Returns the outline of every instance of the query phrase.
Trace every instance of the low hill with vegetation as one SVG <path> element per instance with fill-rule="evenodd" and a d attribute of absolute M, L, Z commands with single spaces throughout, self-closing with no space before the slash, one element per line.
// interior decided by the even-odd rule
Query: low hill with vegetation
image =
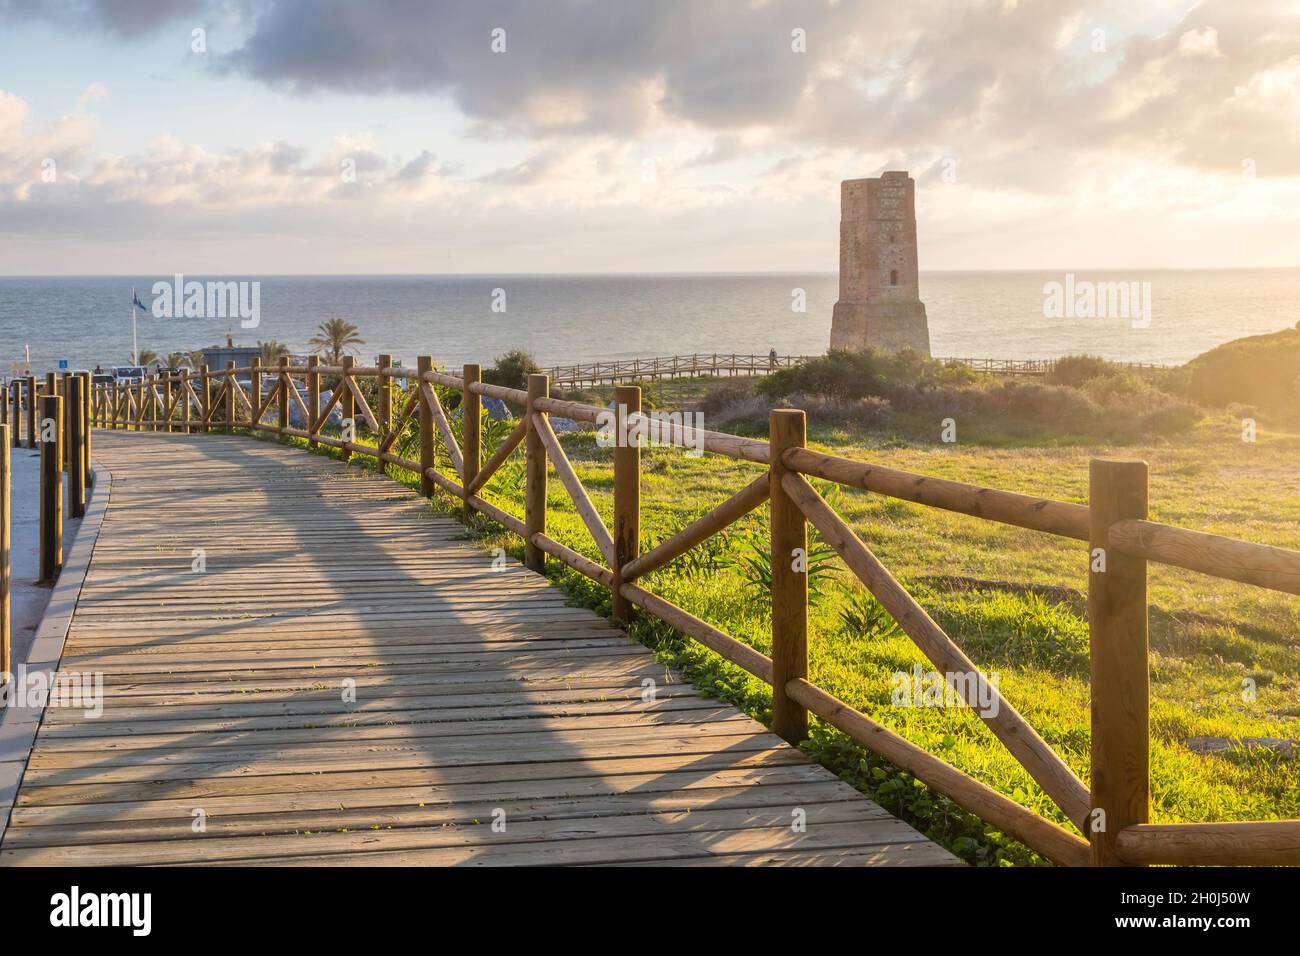
<path fill-rule="evenodd" d="M 1227 408 L 1246 414 L 1254 413 L 1275 424 L 1294 423 L 1300 412 L 1300 322 L 1296 328 L 1234 340 L 1212 349 L 1171 373 L 1167 386 L 1204 405 Z"/>

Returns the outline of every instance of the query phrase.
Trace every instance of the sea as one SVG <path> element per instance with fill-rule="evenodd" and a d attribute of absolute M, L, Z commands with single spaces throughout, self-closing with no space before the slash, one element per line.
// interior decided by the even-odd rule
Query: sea
<path fill-rule="evenodd" d="M 508 349 L 525 348 L 544 366 L 610 359 L 701 353 L 816 354 L 826 350 L 838 283 L 836 274 L 697 274 L 612 275 L 184 276 L 184 281 L 257 282 L 244 291 L 258 306 L 245 318 L 153 315 L 154 288 L 175 283 L 173 276 L 0 277 L 0 373 L 7 374 L 29 355 L 32 369 L 109 367 L 131 363 L 133 290 L 151 311 L 134 310 L 138 347 L 164 355 L 232 341 L 238 346 L 276 339 L 300 355 L 322 320 L 339 316 L 356 325 L 364 342 L 356 351 L 362 363 L 385 351 L 409 366 L 423 353 L 452 368 L 469 361 L 487 365 Z M 1300 320 L 1300 269 L 1101 272 L 922 272 L 919 287 L 928 312 L 932 354 L 945 357 L 1017 359 L 1084 353 L 1125 361 L 1176 365 L 1230 339 L 1292 327 Z M 1135 296 L 1124 315 L 1051 306 L 1052 289 L 1080 289 L 1091 283 L 1130 283 Z"/>

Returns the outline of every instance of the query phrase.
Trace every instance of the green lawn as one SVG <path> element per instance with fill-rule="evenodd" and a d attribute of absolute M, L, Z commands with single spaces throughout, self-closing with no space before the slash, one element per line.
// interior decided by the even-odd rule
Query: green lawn
<path fill-rule="evenodd" d="M 1181 743 L 1191 736 L 1300 738 L 1300 599 L 1168 568 L 1151 567 L 1151 628 L 1153 820 L 1202 821 L 1300 817 L 1300 762 L 1260 751 L 1199 755 Z M 818 483 L 872 549 L 982 668 L 998 675 L 1003 694 L 1086 782 L 1088 775 L 1088 633 L 1079 606 L 999 589 L 953 590 L 942 576 L 1086 588 L 1086 547 L 1076 542 Z M 1239 424 L 1223 416 L 1201 424 L 1190 440 L 1156 446 L 1017 448 L 905 443 L 890 435 L 811 429 L 810 444 L 848 457 L 938 476 L 1075 502 L 1086 502 L 1088 461 L 1092 457 L 1144 458 L 1150 463 L 1152 519 L 1284 547 L 1300 547 L 1300 436 L 1262 432 L 1254 445 L 1241 442 Z M 811 610 L 810 665 L 812 681 L 957 767 L 1068 827 L 1062 815 L 972 712 L 964 708 L 905 708 L 890 704 L 890 677 L 925 660 L 862 596 L 862 591 L 840 563 L 819 581 L 822 597 Z M 770 652 L 769 602 L 742 559 L 767 547 L 765 507 L 642 582 L 645 586 L 765 653 Z M 1039 858 L 816 721 L 807 750 L 870 795 L 974 863 L 1042 863 Z M 656 448 L 643 453 L 642 523 L 645 546 L 663 539 L 737 491 L 762 469 L 717 456 L 689 457 L 679 449 Z M 771 689 L 655 620 L 642 619 L 630 630 L 695 682 L 766 720 Z M 584 485 L 608 523 L 612 509 L 611 451 L 597 447 L 592 433 L 570 433 L 561 439 Z M 599 555 L 558 480 L 552 477 L 548 499 L 550 535 L 594 559 Z M 517 456 L 490 485 L 485 497 L 517 515 L 522 513 L 522 463 Z M 552 576 L 581 603 L 608 611 L 608 593 L 575 573 L 556 565 Z M 519 541 L 484 519 L 474 528 L 486 547 L 520 548 Z M 1247 677 L 1258 687 L 1253 701 L 1241 690 Z"/>

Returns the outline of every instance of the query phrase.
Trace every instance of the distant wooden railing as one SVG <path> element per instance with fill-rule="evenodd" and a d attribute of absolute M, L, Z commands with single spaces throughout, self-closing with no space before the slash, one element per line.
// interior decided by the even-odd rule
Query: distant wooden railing
<path fill-rule="evenodd" d="M 1147 562 L 1153 561 L 1292 594 L 1300 594 L 1300 553 L 1152 522 L 1147 517 L 1147 464 L 1139 461 L 1092 461 L 1088 505 L 1057 501 L 886 468 L 806 449 L 803 411 L 772 410 L 767 442 L 657 421 L 656 439 L 767 466 L 767 472 L 651 550 L 639 554 L 640 439 L 615 445 L 613 528 L 605 526 L 549 422 L 552 415 L 608 428 L 613 436 L 635 435 L 653 419 L 642 413 L 639 387 L 619 386 L 612 409 L 550 398 L 548 375 L 531 375 L 526 391 L 482 383 L 479 365 L 465 365 L 459 378 L 435 369 L 429 356 L 420 357 L 414 376 L 381 355 L 375 367 L 322 364 L 233 367 L 95 389 L 94 420 L 100 427 L 195 432 L 237 428 L 295 437 L 407 469 L 420 476 L 423 495 L 439 489 L 523 538 L 526 566 L 542 572 L 548 555 L 612 590 L 615 617 L 627 622 L 634 606 L 672 625 L 773 687 L 773 730 L 795 745 L 805 739 L 810 712 L 1043 856 L 1063 865 L 1300 864 L 1300 821 L 1150 824 Z M 811 478 L 1087 543 L 1091 668 L 1091 771 L 1087 785 L 1066 765 L 807 480 Z M 859 580 L 985 723 L 1084 837 L 1059 826 L 927 752 L 808 681 L 808 582 L 798 560 L 807 553 L 810 522 Z M 636 583 L 766 502 L 771 506 L 772 654 L 771 658 Z M 594 561 L 547 535 L 548 462 L 571 498 L 602 559 Z M 485 500 L 479 493 L 521 444 L 525 450 L 524 516 L 518 517 Z M 480 402 L 485 395 L 520 407 L 522 419 L 485 465 L 480 453 Z M 460 391 L 462 435 L 459 443 L 435 387 Z M 418 421 L 419 461 L 394 453 L 395 441 L 413 419 Z M 377 382 L 378 408 L 373 408 L 357 382 L 370 377 Z M 339 436 L 322 432 L 335 407 L 344 419 Z M 377 438 L 376 446 L 354 440 L 359 418 Z M 321 409 L 321 376 L 332 379 L 333 395 Z M 456 477 L 434 466 L 439 443 Z M 297 407 L 308 427 L 290 427 L 290 407 Z M 411 376 L 405 392 L 391 384 Z"/>
<path fill-rule="evenodd" d="M 796 365 L 812 357 L 803 355 L 769 355 L 729 353 L 697 353 L 693 354 L 603 361 L 553 367 L 545 371 L 553 388 L 580 388 L 644 380 L 765 374 Z M 1009 359 L 950 357 L 938 361 L 963 365 L 979 373 L 1010 375 L 1044 376 L 1056 367 L 1057 359 Z M 1113 362 L 1116 366 L 1140 372 L 1168 368 L 1159 364 L 1135 362 Z"/>

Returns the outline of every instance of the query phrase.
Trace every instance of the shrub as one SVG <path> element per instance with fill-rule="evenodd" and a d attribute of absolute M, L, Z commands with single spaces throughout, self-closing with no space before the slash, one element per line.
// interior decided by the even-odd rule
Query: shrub
<path fill-rule="evenodd" d="M 735 404 L 749 400 L 755 396 L 755 391 L 752 383 L 745 381 L 732 381 L 710 388 L 698 402 L 698 409 L 708 416 L 714 415 Z"/>
<path fill-rule="evenodd" d="M 783 406 L 804 410 L 810 422 L 817 424 L 830 424 L 853 425 L 861 427 L 879 427 L 889 424 L 892 419 L 892 404 L 888 399 L 876 396 L 868 396 L 849 402 L 835 403 L 819 396 L 800 394 L 794 394 L 787 399 Z"/>
<path fill-rule="evenodd" d="M 901 390 L 963 384 L 975 381 L 976 373 L 959 363 L 942 363 L 910 348 L 893 353 L 868 348 L 859 350 L 832 349 L 825 355 L 812 358 L 791 367 L 780 370 L 760 380 L 756 387 L 760 393 L 772 399 L 786 398 L 798 394 L 819 396 L 836 403 L 845 404 L 870 396 L 878 396 L 891 399 Z"/>
<path fill-rule="evenodd" d="M 1166 436 L 1185 433 L 1193 428 L 1203 417 L 1201 409 L 1193 404 L 1185 402 L 1173 402 L 1147 413 L 1140 420 L 1140 427 L 1143 432 L 1150 435 Z"/>
<path fill-rule="evenodd" d="M 502 355 L 497 357 L 493 366 L 483 372 L 483 380 L 487 383 L 514 389 L 526 390 L 528 375 L 540 372 L 540 368 L 531 354 L 523 349 L 513 349 Z"/>
<path fill-rule="evenodd" d="M 1110 373 L 1112 369 L 1111 362 L 1099 357 L 1086 355 L 1071 355 L 1060 358 L 1046 377 L 1046 381 L 1052 384 L 1078 387 L 1091 380 Z"/>
<path fill-rule="evenodd" d="M 872 349 L 856 350 L 833 349 L 825 355 L 815 357 L 791 367 L 782 369 L 760 380 L 756 386 L 759 393 L 771 399 L 779 399 L 798 393 L 819 395 L 835 402 L 843 403 L 881 392 L 883 384 L 877 373 L 876 353 Z"/>

